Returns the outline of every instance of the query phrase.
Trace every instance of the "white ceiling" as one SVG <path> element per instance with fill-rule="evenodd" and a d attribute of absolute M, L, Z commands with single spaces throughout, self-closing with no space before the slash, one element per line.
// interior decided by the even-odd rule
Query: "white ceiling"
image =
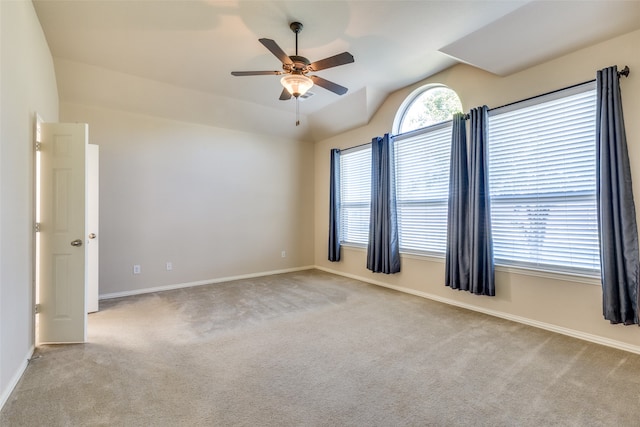
<path fill-rule="evenodd" d="M 476 0 L 472 1 L 412 1 L 386 0 L 292 1 L 144 0 L 140 1 L 92 0 L 35 0 L 34 4 L 55 61 L 61 102 L 100 102 L 112 76 L 114 81 L 127 78 L 197 95 L 199 101 L 190 106 L 186 95 L 177 106 L 166 106 L 165 113 L 181 120 L 207 121 L 204 114 L 195 112 L 208 102 L 231 112 L 225 123 L 230 127 L 243 127 L 242 123 L 254 122 L 252 130 L 305 139 L 323 138 L 367 122 L 388 94 L 462 61 L 500 75 L 506 75 L 588 45 L 640 28 L 640 1 L 593 0 L 575 1 Z M 232 77 L 229 72 L 236 70 L 279 70 L 282 64 L 257 40 L 262 37 L 274 39 L 288 55 L 295 54 L 295 34 L 288 28 L 291 21 L 301 21 L 305 26 L 299 37 L 299 53 L 313 61 L 348 50 L 355 58 L 355 63 L 317 72 L 319 76 L 350 88 L 346 95 L 339 96 L 318 87 L 312 88 L 313 96 L 299 105 L 305 124 L 296 130 L 292 116 L 294 101 L 278 101 L 281 88 L 278 76 Z M 100 83 L 80 85 L 81 76 L 90 74 L 99 69 Z M 118 94 L 122 107 L 135 95 L 129 91 Z M 148 100 L 148 111 L 159 111 L 158 99 Z M 140 110 L 145 110 L 144 100 L 130 100 Z"/>

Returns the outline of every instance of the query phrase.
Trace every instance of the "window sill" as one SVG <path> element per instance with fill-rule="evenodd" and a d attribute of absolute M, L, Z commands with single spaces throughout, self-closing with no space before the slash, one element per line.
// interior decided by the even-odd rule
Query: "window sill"
<path fill-rule="evenodd" d="M 400 254 L 401 258 L 413 259 L 420 260 L 426 260 L 430 261 L 444 263 L 445 259 L 444 253 L 443 255 L 432 254 L 424 252 L 419 252 L 401 251 Z M 362 252 L 367 252 L 367 245 L 363 245 L 355 243 L 346 243 L 342 242 L 341 246 L 351 250 Z"/>
<path fill-rule="evenodd" d="M 495 269 L 497 272 L 501 272 L 517 274 L 538 277 L 555 280 L 568 281 L 597 286 L 601 286 L 601 278 L 587 275 L 582 275 L 575 273 L 566 273 L 521 267 L 497 265 Z"/>
<path fill-rule="evenodd" d="M 346 243 L 342 242 L 341 244 L 340 242 L 341 247 L 345 247 L 345 248 L 363 251 L 366 251 L 367 249 L 367 245 L 363 245 L 354 243 Z"/>
<path fill-rule="evenodd" d="M 597 286 L 601 286 L 601 278 L 593 276 L 558 272 L 522 267 L 496 265 L 495 272 L 524 275 L 543 278 L 562 281 L 567 281 Z M 445 256 L 433 254 L 416 252 L 407 252 L 401 251 L 401 257 L 407 259 L 420 260 L 434 262 L 445 263 Z M 351 243 L 342 243 L 341 246 L 348 249 L 366 253 L 367 246 Z"/>
<path fill-rule="evenodd" d="M 419 260 L 424 260 L 428 261 L 433 262 L 445 263 L 445 258 L 444 254 L 440 255 L 431 253 L 414 251 L 401 251 L 400 254 L 402 258 L 412 259 Z"/>

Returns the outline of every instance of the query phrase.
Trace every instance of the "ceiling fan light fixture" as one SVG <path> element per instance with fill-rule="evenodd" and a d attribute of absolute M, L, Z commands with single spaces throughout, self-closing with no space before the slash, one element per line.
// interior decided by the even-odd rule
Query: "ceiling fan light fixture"
<path fill-rule="evenodd" d="M 297 98 L 305 94 L 313 85 L 313 80 L 306 76 L 301 74 L 288 74 L 281 78 L 281 83 L 288 92 L 293 96 Z"/>

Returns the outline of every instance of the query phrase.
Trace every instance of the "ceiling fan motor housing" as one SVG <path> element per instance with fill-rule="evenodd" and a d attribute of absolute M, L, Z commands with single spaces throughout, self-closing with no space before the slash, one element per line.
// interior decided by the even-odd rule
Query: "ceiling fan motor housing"
<path fill-rule="evenodd" d="M 292 65 L 284 66 L 282 67 L 295 73 L 300 73 L 305 74 L 311 71 L 307 68 L 311 63 L 307 58 L 300 56 L 294 55 L 289 57 L 293 63 Z"/>

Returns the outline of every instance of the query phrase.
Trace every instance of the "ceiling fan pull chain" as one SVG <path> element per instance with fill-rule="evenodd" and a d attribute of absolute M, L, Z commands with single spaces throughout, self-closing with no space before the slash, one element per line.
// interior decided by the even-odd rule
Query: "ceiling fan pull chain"
<path fill-rule="evenodd" d="M 296 126 L 299 126 L 300 122 L 299 117 L 299 98 L 297 97 L 295 98 L 296 106 Z"/>

